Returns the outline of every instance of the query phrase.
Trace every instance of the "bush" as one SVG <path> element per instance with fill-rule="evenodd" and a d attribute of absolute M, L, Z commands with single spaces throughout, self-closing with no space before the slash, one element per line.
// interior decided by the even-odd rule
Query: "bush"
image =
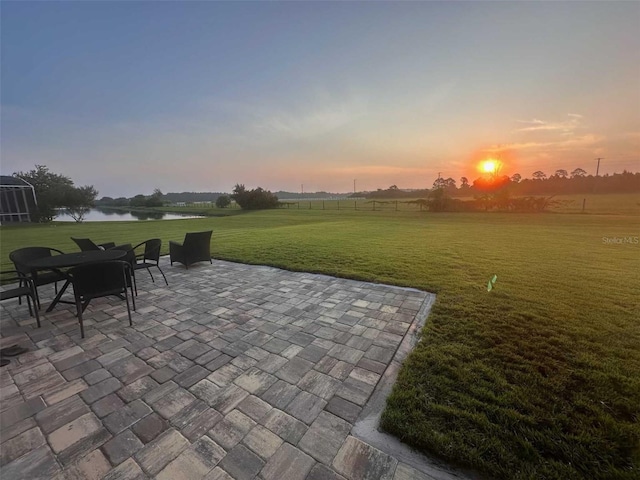
<path fill-rule="evenodd" d="M 270 192 L 259 187 L 251 190 L 247 190 L 244 185 L 236 184 L 236 185 L 231 196 L 242 209 L 266 209 L 278 207 L 279 203 L 277 196 L 276 196 Z"/>
<path fill-rule="evenodd" d="M 217 208 L 225 208 L 229 206 L 231 202 L 231 198 L 229 196 L 225 195 L 220 195 L 216 200 L 215 204 Z"/>

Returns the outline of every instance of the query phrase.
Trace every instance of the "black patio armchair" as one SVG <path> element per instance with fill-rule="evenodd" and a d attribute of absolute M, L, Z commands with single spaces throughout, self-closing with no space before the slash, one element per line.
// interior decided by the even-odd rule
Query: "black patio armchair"
<path fill-rule="evenodd" d="M 134 270 L 146 269 L 149 273 L 153 282 L 155 283 L 155 281 L 151 271 L 151 267 L 156 267 L 162 275 L 167 286 L 169 285 L 165 275 L 159 265 L 159 260 L 162 242 L 161 239 L 155 239 L 147 240 L 133 247 L 133 251 L 144 245 L 144 252 L 135 255 Z"/>
<path fill-rule="evenodd" d="M 169 242 L 170 252 L 170 263 L 176 262 L 184 264 L 187 269 L 192 264 L 197 262 L 209 260 L 212 264 L 210 249 L 210 242 L 213 231 L 206 231 L 202 232 L 198 232 L 186 233 L 183 244 L 171 241 Z"/>
<path fill-rule="evenodd" d="M 37 307 L 40 308 L 40 299 L 37 287 L 53 283 L 56 294 L 58 293 L 57 284 L 58 281 L 65 281 L 66 277 L 61 272 L 55 271 L 38 271 L 27 266 L 29 261 L 64 253 L 58 249 L 47 247 L 25 247 L 12 251 L 9 255 L 10 260 L 13 262 L 16 270 L 25 276 L 29 277 L 33 282 Z M 20 286 L 25 286 L 24 281 L 20 281 Z"/>
<path fill-rule="evenodd" d="M 30 315 L 35 315 L 38 328 L 41 326 L 36 299 L 35 287 L 31 277 L 15 270 L 0 271 L 0 301 L 16 298 L 20 300 L 24 296 L 26 297 Z M 33 311 L 31 306 L 33 300 Z"/>
<path fill-rule="evenodd" d="M 83 313 L 91 300 L 102 297 L 113 296 L 123 297 L 126 302 L 130 326 L 132 326 L 131 312 L 128 293 L 129 285 L 127 279 L 129 273 L 130 265 L 125 261 L 118 260 L 81 265 L 71 268 L 68 272 L 73 286 L 76 306 L 81 332 L 81 337 L 84 339 Z"/>
<path fill-rule="evenodd" d="M 135 303 L 135 297 L 137 295 L 137 287 L 135 275 L 135 266 L 136 260 L 134 251 L 131 244 L 123 244 L 111 248 L 108 250 L 120 250 L 126 252 L 126 256 L 122 260 L 129 264 L 129 268 L 127 270 L 127 284 L 131 291 L 133 307 L 134 311 L 136 310 Z M 135 296 L 134 295 L 135 290 Z"/>
<path fill-rule="evenodd" d="M 78 238 L 70 237 L 79 247 L 81 251 L 104 250 L 110 249 L 116 246 L 114 242 L 109 242 L 101 244 L 96 244 L 91 240 L 87 238 Z"/>

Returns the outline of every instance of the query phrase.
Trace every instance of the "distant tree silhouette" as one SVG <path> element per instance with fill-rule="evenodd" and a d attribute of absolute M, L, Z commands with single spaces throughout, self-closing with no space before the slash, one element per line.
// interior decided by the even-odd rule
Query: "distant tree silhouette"
<path fill-rule="evenodd" d="M 556 169 L 555 176 L 558 177 L 562 178 L 566 178 L 568 177 L 568 173 L 566 170 L 562 169 L 558 169 L 557 171 Z"/>
<path fill-rule="evenodd" d="M 260 187 L 248 191 L 243 184 L 236 184 L 233 190 L 233 194 L 231 196 L 242 209 L 265 209 L 277 207 L 279 203 L 277 197 L 269 191 L 265 190 Z"/>
<path fill-rule="evenodd" d="M 151 196 L 147 198 L 146 199 L 145 205 L 148 207 L 159 207 L 163 205 L 163 193 L 159 190 L 161 189 L 156 188 Z"/>
<path fill-rule="evenodd" d="M 512 175 L 510 179 L 513 183 L 517 183 L 516 184 L 520 182 L 522 178 L 520 174 L 518 173 L 516 173 Z"/>
<path fill-rule="evenodd" d="M 537 171 L 532 174 L 532 176 L 537 180 L 542 180 L 546 179 L 546 175 L 544 172 L 540 171 Z"/>
<path fill-rule="evenodd" d="M 585 177 L 587 174 L 588 173 L 584 170 L 580 168 L 577 168 L 571 172 L 571 178 L 580 177 Z"/>
<path fill-rule="evenodd" d="M 220 195 L 216 200 L 216 207 L 221 208 L 225 208 L 229 206 L 231 202 L 231 198 L 229 196 L 225 195 Z"/>
<path fill-rule="evenodd" d="M 146 199 L 145 195 L 141 194 L 138 194 L 133 197 L 130 201 L 130 206 L 135 207 L 142 207 L 146 206 Z"/>

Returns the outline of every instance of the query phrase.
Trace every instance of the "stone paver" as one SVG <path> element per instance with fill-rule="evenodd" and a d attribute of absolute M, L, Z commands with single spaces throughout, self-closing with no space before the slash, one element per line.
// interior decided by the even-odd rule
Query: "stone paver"
<path fill-rule="evenodd" d="M 318 461 L 328 465 L 330 465 L 351 429 L 351 424 L 348 422 L 327 412 L 322 412 L 303 437 L 298 444 L 299 448 L 310 455 Z"/>
<path fill-rule="evenodd" d="M 175 430 L 171 429 L 165 432 L 149 443 L 136 454 L 135 458 L 145 472 L 151 475 L 155 475 L 160 472 L 163 468 L 181 453 L 189 444 L 188 440 Z"/>
<path fill-rule="evenodd" d="M 167 465 L 156 477 L 159 480 L 199 479 L 204 477 L 208 473 L 226 456 L 225 450 L 209 438 L 205 436 L 193 444 Z"/>
<path fill-rule="evenodd" d="M 2 432 L 0 471 L 3 480 L 25 478 L 156 479 L 259 480 L 394 480 L 433 478 L 433 470 L 427 475 L 353 436 L 352 431 L 409 328 L 429 295 L 425 292 L 264 267 L 217 261 L 195 265 L 188 270 L 164 257 L 160 260 L 170 285 L 153 281 L 145 274 L 137 276 L 138 290 L 132 328 L 128 324 L 125 305 L 117 298 L 94 299 L 84 312 L 86 339 L 80 339 L 74 306 L 59 304 L 50 314 L 41 309 L 42 328 L 37 329 L 26 308 L 16 302 L 0 303 L 0 346 L 18 343 L 30 349 L 0 371 L 0 428 Z M 38 288 L 45 305 L 54 296 L 52 285 Z"/>
<path fill-rule="evenodd" d="M 285 478 L 289 480 L 304 480 L 307 475 L 315 463 L 311 457 L 286 442 L 278 450 L 268 461 L 261 473 L 264 480 L 279 480 Z"/>
<path fill-rule="evenodd" d="M 369 445 L 353 437 L 349 436 L 340 449 L 333 462 L 333 466 L 339 473 L 348 478 L 355 480 L 392 480 L 398 461 L 392 457 Z"/>

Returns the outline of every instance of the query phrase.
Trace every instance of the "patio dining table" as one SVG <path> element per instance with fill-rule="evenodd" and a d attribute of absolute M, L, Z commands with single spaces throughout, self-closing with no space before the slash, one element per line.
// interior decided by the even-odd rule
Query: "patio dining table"
<path fill-rule="evenodd" d="M 45 312 L 50 312 L 59 303 L 75 304 L 72 302 L 62 300 L 62 296 L 65 292 L 71 282 L 70 278 L 65 275 L 64 269 L 76 266 L 104 261 L 119 260 L 125 257 L 127 252 L 123 250 L 105 250 L 87 251 L 56 255 L 36 259 L 29 261 L 27 265 L 31 268 L 37 270 L 52 270 L 60 273 L 66 276 L 66 282 Z"/>

